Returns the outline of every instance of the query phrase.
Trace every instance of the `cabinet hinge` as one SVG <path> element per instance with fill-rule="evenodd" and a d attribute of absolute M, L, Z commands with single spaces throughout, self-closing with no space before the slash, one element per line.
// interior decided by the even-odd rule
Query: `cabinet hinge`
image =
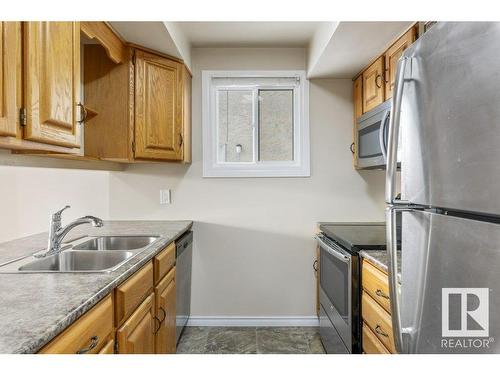
<path fill-rule="evenodd" d="M 20 108 L 20 115 L 19 113 L 20 119 L 20 125 L 22 126 L 26 126 L 27 124 L 27 112 L 26 108 Z"/>

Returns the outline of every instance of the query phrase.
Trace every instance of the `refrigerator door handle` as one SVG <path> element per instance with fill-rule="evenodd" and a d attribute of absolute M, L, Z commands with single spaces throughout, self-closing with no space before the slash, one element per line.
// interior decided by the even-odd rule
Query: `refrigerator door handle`
<path fill-rule="evenodd" d="M 387 148 L 385 136 L 385 132 L 387 120 L 388 117 L 390 112 L 391 111 L 387 110 L 383 114 L 379 131 L 379 138 L 380 148 L 385 161 L 387 161 Z"/>
<path fill-rule="evenodd" d="M 397 160 L 397 154 L 399 137 L 401 108 L 404 85 L 404 76 L 406 69 L 406 65 L 409 59 L 408 57 L 402 56 L 398 62 L 393 96 L 392 99 L 392 107 L 389 124 L 386 171 L 386 202 L 389 204 L 400 204 L 409 203 L 400 200 L 396 200 L 396 182 Z"/>
<path fill-rule="evenodd" d="M 386 235 L 387 241 L 386 246 L 389 262 L 388 269 L 390 302 L 392 323 L 395 346 L 398 353 L 404 353 L 403 340 L 403 334 L 407 331 L 402 329 L 400 309 L 400 295 L 398 286 L 397 247 L 397 227 L 396 212 L 408 212 L 417 209 L 407 206 L 389 206 L 386 210 Z"/>

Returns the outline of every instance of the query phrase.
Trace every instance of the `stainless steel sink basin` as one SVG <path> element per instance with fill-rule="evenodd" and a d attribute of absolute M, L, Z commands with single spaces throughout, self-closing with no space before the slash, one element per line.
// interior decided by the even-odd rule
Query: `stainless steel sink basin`
<path fill-rule="evenodd" d="M 90 251 L 63 251 L 63 252 L 33 261 L 18 268 L 18 272 L 100 272 L 111 271 L 117 268 L 124 263 L 135 254 L 127 251 L 100 252 Z"/>
<path fill-rule="evenodd" d="M 84 242 L 73 247 L 73 250 L 136 250 L 141 249 L 149 245 L 158 239 L 158 236 L 104 236 L 100 237 L 97 237 Z"/>

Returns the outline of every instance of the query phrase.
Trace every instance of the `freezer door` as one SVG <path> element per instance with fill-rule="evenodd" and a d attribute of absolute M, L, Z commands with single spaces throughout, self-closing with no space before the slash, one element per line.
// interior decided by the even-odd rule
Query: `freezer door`
<path fill-rule="evenodd" d="M 401 187 L 402 199 L 412 203 L 473 212 L 500 215 L 500 106 L 500 70 L 496 68 L 500 66 L 500 23 L 482 22 L 462 22 L 458 23 L 438 23 L 403 54 L 408 57 L 404 77 L 400 117 L 400 128 L 402 132 L 402 148 Z"/>
<path fill-rule="evenodd" d="M 400 306 L 403 341 L 403 352 L 412 353 L 500 353 L 500 225 L 496 224 L 449 216 L 420 211 L 411 211 L 402 213 L 402 276 Z"/>

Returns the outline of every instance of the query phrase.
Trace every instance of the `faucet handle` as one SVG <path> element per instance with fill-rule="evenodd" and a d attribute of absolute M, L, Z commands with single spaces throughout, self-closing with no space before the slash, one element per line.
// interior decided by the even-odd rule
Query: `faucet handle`
<path fill-rule="evenodd" d="M 52 215 L 52 219 L 55 221 L 56 220 L 61 220 L 62 212 L 71 207 L 72 206 L 67 205 Z"/>

